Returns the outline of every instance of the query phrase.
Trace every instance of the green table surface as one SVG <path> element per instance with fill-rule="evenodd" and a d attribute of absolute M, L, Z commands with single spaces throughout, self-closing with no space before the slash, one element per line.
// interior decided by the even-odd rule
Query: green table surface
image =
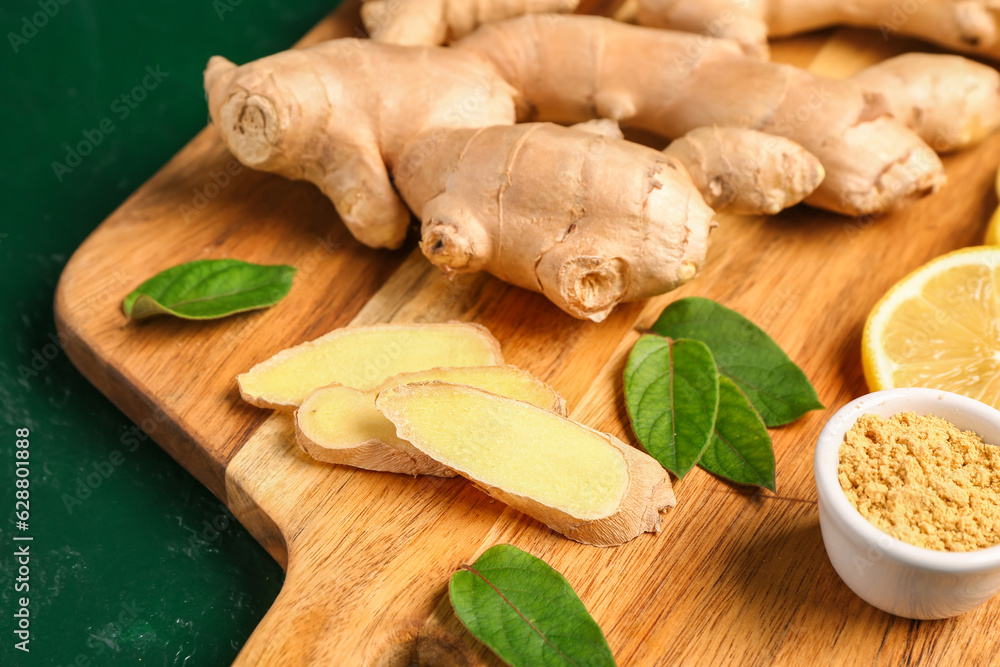
<path fill-rule="evenodd" d="M 203 0 L 191 2 L 101 0 L 4 0 L 0 8 L 0 152 L 0 327 L 4 334 L 0 354 L 0 472 L 0 665 L 225 665 L 232 661 L 278 593 L 284 573 L 219 502 L 77 372 L 54 341 L 53 293 L 61 271 L 74 250 L 96 226 L 207 123 L 200 75 L 209 56 L 220 53 L 239 63 L 289 47 L 330 10 L 337 0 Z M 15 516 L 17 429 L 29 429 L 29 517 L 27 530 L 18 530 Z M 16 648 L 21 597 L 27 598 L 29 653 Z M 27 577 L 14 553 L 28 544 Z M 89 154 L 67 159 L 68 147 L 82 144 Z"/>

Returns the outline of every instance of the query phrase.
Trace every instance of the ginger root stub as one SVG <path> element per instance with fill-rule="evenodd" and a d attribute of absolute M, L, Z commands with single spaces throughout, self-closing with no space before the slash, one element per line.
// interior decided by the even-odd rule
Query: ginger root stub
<path fill-rule="evenodd" d="M 470 387 L 438 382 L 407 384 L 380 392 L 375 403 L 379 411 L 396 425 L 397 434 L 426 455 L 467 478 L 490 495 L 527 514 L 572 539 L 597 546 L 615 546 L 635 538 L 643 532 L 659 532 L 661 519 L 660 512 L 676 503 L 667 472 L 653 458 L 612 437 L 535 406 Z"/>

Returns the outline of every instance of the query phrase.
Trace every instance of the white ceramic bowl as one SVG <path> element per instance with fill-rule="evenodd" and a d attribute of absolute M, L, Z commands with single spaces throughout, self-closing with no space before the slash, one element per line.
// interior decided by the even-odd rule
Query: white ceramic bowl
<path fill-rule="evenodd" d="M 900 388 L 871 393 L 849 403 L 835 413 L 820 433 L 815 451 L 814 470 L 818 494 L 820 523 L 824 543 L 831 562 L 842 580 L 861 598 L 878 608 L 898 616 L 916 619 L 935 619 L 951 617 L 969 611 L 1000 591 L 1000 546 L 968 552 L 945 552 L 914 546 L 886 534 L 867 521 L 847 499 L 838 482 L 838 452 L 846 433 L 861 415 L 870 413 L 885 416 L 907 411 L 944 418 L 961 429 L 976 431 L 987 443 L 1000 445 L 1000 411 L 968 397 L 932 389 Z"/>

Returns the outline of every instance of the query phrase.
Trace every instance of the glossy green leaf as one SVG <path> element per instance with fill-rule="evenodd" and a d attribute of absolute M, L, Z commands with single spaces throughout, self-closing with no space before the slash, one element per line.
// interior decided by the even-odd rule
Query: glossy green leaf
<path fill-rule="evenodd" d="M 626 364 L 624 385 L 626 404 L 634 432 L 646 451 L 680 479 L 697 463 L 710 441 L 717 412 L 719 395 L 719 374 L 710 350 L 704 343 L 694 340 L 675 340 L 647 334 L 637 341 Z"/>
<path fill-rule="evenodd" d="M 218 318 L 236 313 L 270 306 L 281 300 L 290 290 L 296 269 L 286 265 L 258 265 L 232 259 L 215 259 L 190 262 L 167 269 L 144 282 L 124 299 L 123 310 L 129 321 L 161 314 L 196 320 Z"/>
<path fill-rule="evenodd" d="M 721 374 L 733 380 L 754 406 L 768 426 L 778 426 L 791 422 L 811 410 L 823 408 L 814 389 L 803 372 L 765 332 L 743 316 L 709 299 L 689 297 L 674 302 L 665 309 L 652 328 L 656 333 L 676 339 L 690 338 L 702 341 L 711 349 Z"/>
<path fill-rule="evenodd" d="M 735 383 L 725 376 L 721 376 L 719 387 L 719 406 L 713 435 L 710 443 L 698 463 L 705 470 L 740 484 L 760 486 L 775 491 L 775 462 L 771 438 L 761 417 Z"/>
<path fill-rule="evenodd" d="M 467 629 L 506 663 L 515 667 L 541 667 L 575 665 L 598 667 L 613 666 L 615 662 L 604 635 L 566 579 L 543 561 L 511 545 L 497 545 L 484 552 L 472 566 L 464 566 L 452 576 L 449 587 L 449 596 L 456 613 Z"/>

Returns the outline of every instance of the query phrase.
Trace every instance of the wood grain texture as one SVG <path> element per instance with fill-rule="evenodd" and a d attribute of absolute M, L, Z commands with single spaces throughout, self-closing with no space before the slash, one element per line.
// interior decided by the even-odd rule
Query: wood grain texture
<path fill-rule="evenodd" d="M 355 244 L 315 187 L 241 169 L 220 189 L 207 187 L 232 159 L 208 127 L 96 230 L 69 262 L 57 292 L 56 314 L 65 347 L 81 371 L 180 462 L 215 492 L 288 571 L 284 589 L 236 662 L 246 665 L 498 665 L 456 622 L 445 592 L 450 573 L 496 543 L 512 543 L 546 560 L 567 577 L 604 630 L 619 665 L 730 664 L 948 664 L 986 664 L 995 658 L 982 630 L 1000 622 L 1000 602 L 995 600 L 960 618 L 923 623 L 897 619 L 870 607 L 843 585 L 826 559 L 819 531 L 812 471 L 813 443 L 827 416 L 866 389 L 861 372 L 859 341 L 866 313 L 888 287 L 910 270 L 950 249 L 977 243 L 994 206 L 993 174 L 1000 157 L 1000 137 L 946 160 L 950 183 L 942 192 L 903 211 L 872 220 L 854 220 L 801 207 L 772 218 L 724 218 L 715 233 L 705 271 L 695 281 L 672 294 L 620 308 L 602 325 L 571 320 L 540 296 L 510 287 L 488 276 L 465 276 L 450 284 L 410 245 L 398 252 L 375 251 Z M 240 402 L 233 377 L 276 351 L 347 324 L 458 319 L 486 324 L 501 342 L 507 361 L 531 371 L 565 395 L 574 418 L 631 442 L 622 396 L 623 362 L 633 342 L 668 302 L 688 294 L 710 297 L 742 312 L 768 331 L 811 378 L 827 408 L 774 431 L 778 494 L 747 494 L 697 469 L 676 487 L 679 505 L 665 515 L 664 531 L 606 550 L 570 541 L 479 492 L 462 479 L 414 478 L 315 463 L 295 448 L 288 415 L 273 415 Z M 204 324 L 157 319 L 126 326 L 119 301 L 144 278 L 173 264 L 210 256 L 299 266 L 291 294 L 273 309 Z M 869 32 L 821 33 L 776 45 L 775 57 L 840 76 L 903 48 Z M 307 40 L 355 32 L 342 13 L 323 22 Z"/>

